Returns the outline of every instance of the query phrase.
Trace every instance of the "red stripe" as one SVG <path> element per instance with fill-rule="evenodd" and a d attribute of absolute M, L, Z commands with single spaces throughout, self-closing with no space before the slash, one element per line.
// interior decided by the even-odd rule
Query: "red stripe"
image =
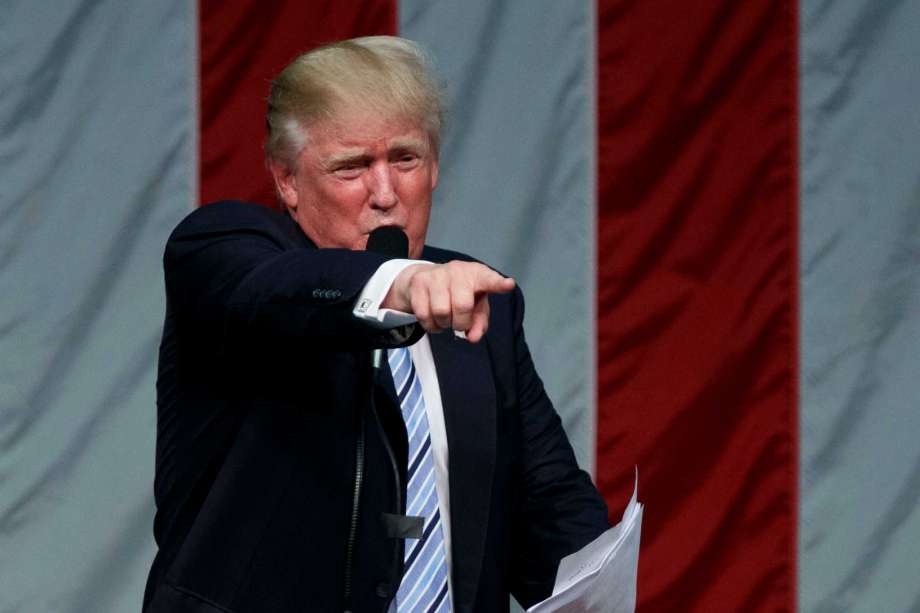
<path fill-rule="evenodd" d="M 797 242 L 796 3 L 771 0 L 688 2 L 673 0 L 598 0 L 599 101 L 598 429 L 597 480 L 613 509 L 622 509 L 632 485 L 632 466 L 640 466 L 640 499 L 647 503 L 639 581 L 641 611 L 792 611 L 796 608 L 797 379 Z"/>
<path fill-rule="evenodd" d="M 397 29 L 396 0 L 365 0 L 359 3 L 318 0 L 290 0 L 271 2 L 252 0 L 201 0 L 199 12 L 200 42 L 199 64 L 201 92 L 199 190 L 200 202 L 231 198 L 271 204 L 275 202 L 270 180 L 263 161 L 265 101 L 270 79 L 298 54 L 317 45 L 335 40 L 371 34 L 395 34 Z"/>

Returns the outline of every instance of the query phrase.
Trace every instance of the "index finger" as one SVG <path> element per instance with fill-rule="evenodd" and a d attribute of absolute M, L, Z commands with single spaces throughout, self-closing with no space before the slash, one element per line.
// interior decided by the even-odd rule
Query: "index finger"
<path fill-rule="evenodd" d="M 516 284 L 513 278 L 503 276 L 499 273 L 487 267 L 483 266 L 477 275 L 475 291 L 479 293 L 483 292 L 488 293 L 507 293 L 513 290 Z"/>

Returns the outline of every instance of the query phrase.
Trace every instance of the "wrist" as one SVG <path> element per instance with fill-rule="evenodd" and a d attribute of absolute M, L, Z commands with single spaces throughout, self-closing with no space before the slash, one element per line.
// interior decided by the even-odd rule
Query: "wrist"
<path fill-rule="evenodd" d="M 381 304 L 381 308 L 389 309 L 408 313 L 412 313 L 409 288 L 414 275 L 422 269 L 434 265 L 430 263 L 419 263 L 408 266 L 401 271 L 394 280 Z"/>

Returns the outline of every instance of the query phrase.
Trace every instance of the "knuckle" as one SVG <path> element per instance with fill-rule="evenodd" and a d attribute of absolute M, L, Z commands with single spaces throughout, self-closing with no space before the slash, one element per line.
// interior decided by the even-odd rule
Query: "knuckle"
<path fill-rule="evenodd" d="M 455 301 L 454 310 L 459 313 L 467 314 L 473 311 L 474 304 L 472 299 L 464 298 L 460 298 Z"/>
<path fill-rule="evenodd" d="M 420 319 L 427 317 L 427 306 L 424 300 L 423 300 L 417 295 L 412 295 L 410 302 L 413 313 Z"/>

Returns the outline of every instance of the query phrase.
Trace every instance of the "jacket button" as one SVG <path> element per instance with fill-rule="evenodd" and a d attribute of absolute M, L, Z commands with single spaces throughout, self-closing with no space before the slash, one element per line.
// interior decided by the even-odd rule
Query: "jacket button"
<path fill-rule="evenodd" d="M 341 297 L 342 293 L 341 291 L 337 290 L 333 290 L 332 293 L 332 297 L 333 299 L 337 299 Z"/>
<path fill-rule="evenodd" d="M 379 597 L 386 598 L 390 596 L 390 590 L 391 586 L 385 582 L 380 582 L 376 587 L 376 593 Z"/>
<path fill-rule="evenodd" d="M 315 298 L 320 298 L 322 294 L 322 290 L 318 289 L 314 289 L 312 292 L 312 297 Z"/>

